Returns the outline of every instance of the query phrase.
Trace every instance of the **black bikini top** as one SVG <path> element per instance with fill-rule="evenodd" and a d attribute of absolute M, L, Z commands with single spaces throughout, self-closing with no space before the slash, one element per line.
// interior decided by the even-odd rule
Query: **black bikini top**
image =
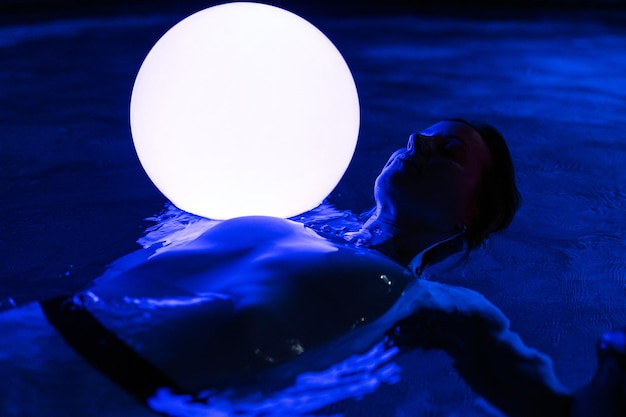
<path fill-rule="evenodd" d="M 466 246 L 466 241 L 463 231 L 442 241 L 438 242 L 419 253 L 412 259 L 408 266 L 409 270 L 418 276 L 421 275 L 425 268 L 439 263 L 452 256 L 465 250 Z"/>

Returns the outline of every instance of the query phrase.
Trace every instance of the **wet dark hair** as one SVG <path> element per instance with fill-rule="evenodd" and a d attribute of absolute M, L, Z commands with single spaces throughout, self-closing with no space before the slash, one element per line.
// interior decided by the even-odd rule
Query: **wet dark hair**
<path fill-rule="evenodd" d="M 470 223 L 466 225 L 465 236 L 469 251 L 481 245 L 490 234 L 507 228 L 513 219 L 517 210 L 521 204 L 521 195 L 516 185 L 514 169 L 511 155 L 505 140 L 501 133 L 491 125 L 478 121 L 469 121 L 462 119 L 445 119 L 466 124 L 479 133 L 490 152 L 491 161 L 484 169 L 474 197 L 478 209 L 477 213 Z"/>

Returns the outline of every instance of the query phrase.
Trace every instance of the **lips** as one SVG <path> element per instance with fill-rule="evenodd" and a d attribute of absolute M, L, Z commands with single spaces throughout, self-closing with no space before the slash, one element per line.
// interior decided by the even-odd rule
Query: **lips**
<path fill-rule="evenodd" d="M 407 165 L 413 168 L 420 173 L 422 172 L 422 168 L 421 166 L 415 158 L 411 156 L 404 153 L 402 153 L 397 156 L 394 160 L 400 161 L 403 165 Z"/>

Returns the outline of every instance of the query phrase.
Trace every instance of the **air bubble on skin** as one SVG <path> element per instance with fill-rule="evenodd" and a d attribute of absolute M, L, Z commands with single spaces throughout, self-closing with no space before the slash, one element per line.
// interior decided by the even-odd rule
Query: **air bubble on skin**
<path fill-rule="evenodd" d="M 257 348 L 253 351 L 256 356 L 258 356 L 264 360 L 269 363 L 275 363 L 275 359 L 272 357 L 263 353 L 259 348 Z"/>
<path fill-rule="evenodd" d="M 87 298 L 93 302 L 97 303 L 98 302 L 100 301 L 100 298 L 94 293 L 90 291 L 87 291 L 84 293 L 85 297 L 86 298 Z"/>
<path fill-rule="evenodd" d="M 290 343 L 290 348 L 291 352 L 297 355 L 299 355 L 305 352 L 305 349 L 299 340 L 291 340 Z"/>
<path fill-rule="evenodd" d="M 353 324 L 352 329 L 353 329 L 357 328 L 365 324 L 366 324 L 366 319 L 365 317 L 361 317 Z"/>
<path fill-rule="evenodd" d="M 392 286 L 392 281 L 387 277 L 388 276 L 384 274 L 380 276 L 380 280 L 385 284 L 390 287 Z"/>

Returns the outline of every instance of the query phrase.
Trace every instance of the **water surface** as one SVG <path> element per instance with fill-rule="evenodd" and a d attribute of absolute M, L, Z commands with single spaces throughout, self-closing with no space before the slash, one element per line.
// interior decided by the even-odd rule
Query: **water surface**
<path fill-rule="evenodd" d="M 353 71 L 362 103 L 362 127 L 356 155 L 343 180 L 328 200 L 339 209 L 358 213 L 372 206 L 371 185 L 390 152 L 403 145 L 409 133 L 445 117 L 456 116 L 489 121 L 503 131 L 511 147 L 524 204 L 510 229 L 494 237 L 462 266 L 429 270 L 426 278 L 477 289 L 507 314 L 514 328 L 526 342 L 553 357 L 557 374 L 568 387 L 578 387 L 589 379 L 595 364 L 594 342 L 604 330 L 626 323 L 626 265 L 624 256 L 626 189 L 626 134 L 622 126 L 626 109 L 626 25 L 608 23 L 606 17 L 620 21 L 614 10 L 609 17 L 598 13 L 568 17 L 540 14 L 532 18 L 447 17 L 426 15 L 319 19 L 315 22 L 338 46 Z M 156 231 L 144 232 L 151 225 L 162 231 L 172 225 L 163 219 L 165 201 L 144 175 L 133 151 L 128 125 L 128 101 L 134 77 L 147 51 L 160 35 L 183 16 L 153 15 L 12 25 L 0 28 L 0 101 L 0 229 L 1 309 L 13 309 L 35 300 L 84 289 L 114 261 L 146 244 Z M 323 406 L 321 414 L 353 416 L 489 416 L 498 415 L 460 380 L 447 357 L 439 352 L 417 352 L 392 359 L 394 374 L 390 381 L 356 396 L 342 394 Z M 187 415 L 211 415 L 256 403 L 260 409 L 283 397 L 270 397 L 234 405 L 224 397 L 211 413 Z M 59 404 L 42 405 L 42 416 L 69 400 L 59 398 Z M 189 218 L 186 234 L 197 224 Z M 177 233 L 172 229 L 162 235 L 171 237 Z"/>

